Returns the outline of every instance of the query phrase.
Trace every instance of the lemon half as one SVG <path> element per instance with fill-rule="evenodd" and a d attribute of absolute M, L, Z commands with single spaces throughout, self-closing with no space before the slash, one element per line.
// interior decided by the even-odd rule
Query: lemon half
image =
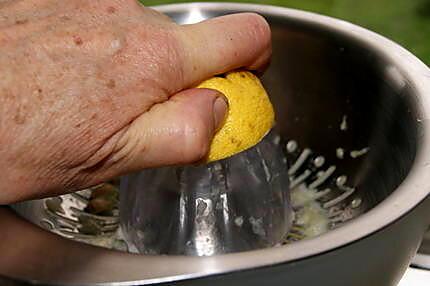
<path fill-rule="evenodd" d="M 211 144 L 207 159 L 207 162 L 217 161 L 231 156 L 252 147 L 261 141 L 274 125 L 275 120 L 274 109 L 264 88 L 260 81 L 256 76 L 249 72 L 243 71 L 226 73 L 225 77 L 214 77 L 205 81 L 198 86 L 198 88 L 208 88 L 218 90 L 227 97 L 229 105 L 229 110 L 223 125 L 215 135 Z"/>

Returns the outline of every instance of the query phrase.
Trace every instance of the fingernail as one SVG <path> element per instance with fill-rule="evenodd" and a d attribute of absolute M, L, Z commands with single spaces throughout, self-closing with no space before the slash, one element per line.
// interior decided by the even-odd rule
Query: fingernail
<path fill-rule="evenodd" d="M 214 122 L 216 131 L 221 128 L 224 122 L 228 109 L 228 102 L 227 98 L 223 95 L 220 95 L 215 99 L 213 107 L 214 117 Z"/>

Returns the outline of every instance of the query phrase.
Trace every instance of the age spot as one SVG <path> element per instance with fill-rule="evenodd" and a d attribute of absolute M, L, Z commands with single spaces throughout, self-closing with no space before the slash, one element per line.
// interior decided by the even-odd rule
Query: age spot
<path fill-rule="evenodd" d="M 111 79 L 110 79 L 107 84 L 107 87 L 110 89 L 114 89 L 116 87 L 116 83 L 115 80 Z"/>
<path fill-rule="evenodd" d="M 107 8 L 107 12 L 110 14 L 114 14 L 116 12 L 116 8 L 112 6 L 110 6 Z"/>
<path fill-rule="evenodd" d="M 42 90 L 41 88 L 37 88 L 35 92 L 33 93 L 36 95 L 37 99 L 41 100 L 43 99 Z"/>
<path fill-rule="evenodd" d="M 27 23 L 28 21 L 28 19 L 19 19 L 21 20 L 16 20 L 16 22 L 14 22 L 18 25 L 21 25 Z"/>
<path fill-rule="evenodd" d="M 60 20 L 64 22 L 71 20 L 71 17 L 70 17 L 66 15 L 63 15 L 59 17 Z"/>
<path fill-rule="evenodd" d="M 76 45 L 78 45 L 78 46 L 83 44 L 83 42 L 81 38 L 82 37 L 80 37 L 76 35 L 74 37 L 73 35 L 73 40 Z"/>
<path fill-rule="evenodd" d="M 15 114 L 14 118 L 13 118 L 16 124 L 20 125 L 24 124 L 26 120 L 26 116 L 25 111 L 24 111 L 20 109 L 18 109 L 16 114 Z"/>

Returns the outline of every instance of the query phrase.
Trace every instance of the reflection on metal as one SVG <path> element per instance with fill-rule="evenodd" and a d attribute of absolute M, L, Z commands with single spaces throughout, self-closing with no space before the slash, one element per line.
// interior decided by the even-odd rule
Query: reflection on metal
<path fill-rule="evenodd" d="M 412 262 L 412 266 L 413 265 L 417 267 L 425 269 L 430 270 L 430 227 L 425 234 L 417 255 Z"/>
<path fill-rule="evenodd" d="M 124 177 L 121 183 L 120 200 L 120 220 L 123 233 L 130 245 L 137 248 L 140 253 L 208 256 L 216 254 L 237 252 L 265 248 L 277 245 L 283 241 L 291 225 L 292 215 L 289 197 L 289 183 L 285 158 L 279 136 L 273 130 L 256 146 L 225 159 L 207 164 L 149 169 Z M 184 217 L 184 223 L 179 222 Z"/>
<path fill-rule="evenodd" d="M 191 8 L 190 12 L 189 13 L 184 21 L 184 24 L 194 24 L 205 20 L 208 17 L 203 15 L 201 9 L 195 8 Z"/>

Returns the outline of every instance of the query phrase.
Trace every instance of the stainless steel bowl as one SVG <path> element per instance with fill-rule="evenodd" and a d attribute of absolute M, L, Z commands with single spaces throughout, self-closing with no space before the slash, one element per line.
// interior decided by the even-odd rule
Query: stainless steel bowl
<path fill-rule="evenodd" d="M 430 202 L 427 198 L 430 191 L 430 70 L 413 55 L 395 43 L 370 31 L 340 20 L 300 11 L 268 6 L 220 3 L 192 3 L 157 7 L 180 23 L 187 23 L 225 14 L 248 11 L 258 12 L 267 18 L 272 26 L 274 48 L 273 63 L 263 79 L 272 97 L 277 112 L 279 131 L 285 136 L 296 139 L 301 146 L 307 146 L 333 161 L 337 160 L 333 150 L 340 145 L 353 150 L 369 145 L 372 151 L 362 160 L 343 159 L 336 163 L 348 176 L 370 210 L 350 222 L 319 237 L 275 248 L 209 257 L 161 256 L 145 256 L 107 250 L 70 241 L 43 230 L 22 219 L 8 208 L 0 208 L 0 275 L 23 280 L 65 285 L 141 285 L 166 283 L 173 285 L 327 285 L 335 286 L 396 285 L 416 252 L 430 219 L 427 214 Z M 349 117 L 349 130 L 343 133 L 337 129 L 339 119 L 345 114 Z"/>

